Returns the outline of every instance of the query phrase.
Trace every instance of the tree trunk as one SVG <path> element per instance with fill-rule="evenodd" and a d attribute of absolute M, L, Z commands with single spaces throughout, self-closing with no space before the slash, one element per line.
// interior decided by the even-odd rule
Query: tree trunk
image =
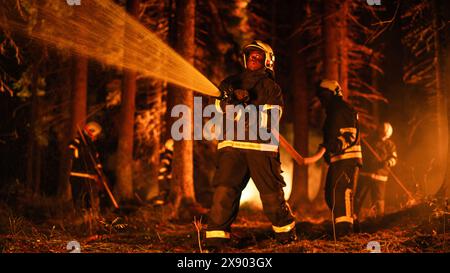
<path fill-rule="evenodd" d="M 28 137 L 27 150 L 27 161 L 26 182 L 26 186 L 30 193 L 35 194 L 39 183 L 40 177 L 40 160 L 39 158 L 40 154 L 39 150 L 39 146 L 36 141 L 37 137 L 38 124 L 39 120 L 39 107 L 38 86 L 37 82 L 38 78 L 38 72 L 36 67 L 33 73 L 31 87 L 32 96 L 31 99 L 30 124 L 30 128 Z"/>
<path fill-rule="evenodd" d="M 328 0 L 323 2 L 323 16 L 322 25 L 324 41 L 323 66 L 323 73 L 325 78 L 332 80 L 339 80 L 339 53 L 340 39 L 339 41 L 340 33 L 339 34 L 340 29 L 338 24 L 340 16 L 344 16 L 339 13 L 340 0 Z"/>
<path fill-rule="evenodd" d="M 438 153 L 438 162 L 444 163 L 446 159 L 445 149 L 441 148 L 445 146 L 445 139 L 446 137 L 445 132 L 447 132 L 446 128 L 445 119 L 445 99 L 443 87 L 444 87 L 443 83 L 444 81 L 443 77 L 444 75 L 442 72 L 444 60 L 443 61 L 444 52 L 441 45 L 441 38 L 445 36 L 442 35 L 441 26 L 441 19 L 439 5 L 439 0 L 433 0 L 431 4 L 432 6 L 433 21 L 432 24 L 434 40 L 434 58 L 435 86 L 436 94 L 435 98 L 436 102 L 437 133 L 439 150 Z"/>
<path fill-rule="evenodd" d="M 191 140 L 176 141 L 174 146 L 173 173 L 174 213 L 175 218 L 180 216 L 180 206 L 181 202 L 195 203 L 194 185 L 193 176 L 194 178 L 193 157 L 193 126 L 190 126 L 190 130 Z M 194 64 L 195 44 L 195 8 L 196 4 L 195 0 L 177 0 L 176 4 L 177 34 L 176 49 L 189 63 Z M 193 111 L 193 91 L 176 87 L 172 90 L 174 105 L 182 104 L 187 106 Z M 193 124 L 192 118 L 190 123 Z"/>
<path fill-rule="evenodd" d="M 298 34 L 292 38 L 293 41 L 291 47 L 292 65 L 292 79 L 291 79 L 294 104 L 293 118 L 294 142 L 294 147 L 302 156 L 308 156 L 308 130 L 309 132 L 308 123 L 308 92 L 307 83 L 305 56 L 297 53 L 304 45 L 302 39 Z M 300 211 L 311 202 L 308 197 L 308 166 L 300 166 L 294 163 L 292 187 L 289 203 L 294 211 Z M 296 26 L 300 25 L 300 23 L 298 14 L 302 14 L 301 5 L 297 3 L 297 8 L 293 8 L 292 18 L 294 22 L 293 25 Z M 295 30 L 297 27 L 292 28 Z"/>
<path fill-rule="evenodd" d="M 343 90 L 344 99 L 348 99 L 349 94 L 348 85 L 348 51 L 349 45 L 348 32 L 347 28 L 348 28 L 347 20 L 346 19 L 349 12 L 349 0 L 343 0 L 340 7 L 340 12 L 337 13 L 340 14 L 339 19 L 339 46 L 339 82 Z"/>
<path fill-rule="evenodd" d="M 136 72 L 131 70 L 125 69 L 123 82 L 122 101 L 120 111 L 120 120 L 118 134 L 117 164 L 116 169 L 117 182 L 115 190 L 119 199 L 126 200 L 131 200 L 133 197 L 133 150 L 134 132 L 135 110 L 135 100 L 137 87 L 136 82 Z M 139 10 L 140 0 L 128 0 L 126 4 L 127 11 L 133 16 L 137 17 Z M 125 28 L 125 44 L 127 40 L 128 31 Z M 127 51 L 125 48 L 125 54 L 124 58 L 127 58 Z"/>
<path fill-rule="evenodd" d="M 440 188 L 437 193 L 437 196 L 441 198 L 447 202 L 448 193 L 448 189 L 450 185 L 450 163 L 449 159 L 450 151 L 450 139 L 448 133 L 450 126 L 450 29 L 448 26 L 440 31 L 444 32 L 440 34 L 441 39 L 442 37 L 441 56 L 440 60 L 442 69 L 441 77 L 442 75 L 442 85 L 441 94 L 446 94 L 442 98 L 443 101 L 441 102 L 444 108 L 446 108 L 447 128 L 447 135 L 442 134 L 447 137 L 447 151 L 446 158 L 444 158 L 446 169 L 442 184 Z M 440 11 L 441 18 L 443 22 L 450 22 L 450 14 L 447 12 L 450 8 L 450 2 L 445 0 L 441 0 L 434 3 L 435 4 L 434 9 Z"/>
<path fill-rule="evenodd" d="M 61 169 L 59 195 L 63 201 L 68 201 L 72 198 L 71 194 L 71 190 L 69 182 L 69 177 L 71 165 L 70 156 L 71 158 L 70 152 L 67 146 L 70 141 L 76 137 L 78 130 L 83 128 L 86 121 L 87 111 L 87 88 L 88 66 L 88 60 L 86 57 L 78 56 L 73 56 L 73 72 L 71 96 L 69 133 L 67 135 L 67 143 L 63 146 L 67 147 L 63 151 L 63 160 Z"/>

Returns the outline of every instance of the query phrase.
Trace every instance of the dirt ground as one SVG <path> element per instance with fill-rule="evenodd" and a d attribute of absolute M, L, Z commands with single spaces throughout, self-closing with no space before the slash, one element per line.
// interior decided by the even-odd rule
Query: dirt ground
<path fill-rule="evenodd" d="M 121 214 L 110 212 L 103 213 L 101 217 L 84 217 L 67 216 L 50 211 L 44 213 L 42 208 L 23 207 L 13 210 L 5 204 L 0 204 L 0 251 L 4 253 L 38 252 L 62 253 L 71 252 L 67 249 L 69 241 L 79 242 L 81 252 L 86 253 L 194 253 L 205 252 L 203 241 L 205 224 L 204 215 L 190 221 L 178 222 L 167 220 L 167 209 L 147 206 L 136 206 Z M 298 216 L 297 231 L 299 238 L 297 242 L 285 245 L 278 244 L 273 238 L 270 224 L 261 211 L 255 211 L 247 208 L 241 209 L 239 216 L 234 225 L 232 232 L 234 247 L 224 250 L 233 253 L 246 252 L 269 253 L 356 253 L 369 252 L 366 245 L 371 241 L 379 242 L 382 252 L 397 253 L 449 252 L 448 212 L 428 201 L 417 206 L 389 214 L 380 219 L 367 219 L 361 223 L 361 233 L 350 235 L 337 241 L 333 240 L 331 221 L 311 218 L 303 219 Z"/>

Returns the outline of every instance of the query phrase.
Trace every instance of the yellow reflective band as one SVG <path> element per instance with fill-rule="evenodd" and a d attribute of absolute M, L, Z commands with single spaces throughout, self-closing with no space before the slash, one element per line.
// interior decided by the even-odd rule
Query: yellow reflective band
<path fill-rule="evenodd" d="M 71 144 L 70 143 L 69 148 L 74 150 L 74 157 L 77 158 L 79 157 L 79 152 L 77 147 Z"/>
<path fill-rule="evenodd" d="M 357 158 L 362 158 L 361 147 L 360 145 L 356 145 L 344 150 L 344 154 L 338 155 L 332 155 L 330 161 L 331 163 L 342 160 L 346 159 Z"/>
<path fill-rule="evenodd" d="M 345 194 L 345 204 L 346 212 L 346 216 L 351 217 L 352 215 L 351 202 L 351 198 L 352 190 L 350 189 L 346 189 Z"/>
<path fill-rule="evenodd" d="M 221 110 L 220 102 L 222 102 L 218 99 L 215 100 L 215 105 L 216 109 L 219 113 L 223 113 L 222 108 Z"/>
<path fill-rule="evenodd" d="M 237 121 L 239 121 L 242 115 L 242 109 L 239 109 L 237 114 L 234 120 Z"/>
<path fill-rule="evenodd" d="M 231 147 L 235 148 L 253 150 L 264 151 L 277 152 L 278 150 L 278 145 L 266 144 L 260 143 L 244 142 L 236 141 L 227 140 L 220 142 L 218 145 L 218 149 L 221 149 L 227 147 Z"/>
<path fill-rule="evenodd" d="M 362 153 L 360 152 L 355 152 L 351 153 L 345 153 L 345 154 L 332 157 L 330 160 L 331 163 L 342 160 L 347 159 L 358 158 L 362 158 Z"/>
<path fill-rule="evenodd" d="M 348 216 L 343 216 L 341 217 L 337 217 L 335 220 L 336 225 L 337 223 L 346 222 L 353 224 L 353 218 Z"/>
<path fill-rule="evenodd" d="M 395 158 L 391 158 L 388 162 L 388 163 L 390 167 L 395 166 L 397 161 L 396 160 Z"/>
<path fill-rule="evenodd" d="M 388 176 L 380 175 L 373 173 L 369 175 L 371 176 L 370 177 L 374 180 L 385 182 L 388 181 Z"/>
<path fill-rule="evenodd" d="M 355 145 L 345 150 L 345 152 L 361 152 L 361 146 L 359 145 Z"/>
<path fill-rule="evenodd" d="M 263 104 L 263 111 L 265 111 L 271 109 L 276 109 L 280 111 L 280 115 L 279 118 L 281 118 L 283 113 L 282 107 L 278 105 L 265 104 L 264 106 Z"/>
<path fill-rule="evenodd" d="M 72 172 L 71 171 L 70 176 L 72 176 L 77 177 L 90 179 L 92 180 L 96 180 L 99 178 L 95 175 L 90 174 L 86 173 Z"/>
<path fill-rule="evenodd" d="M 347 147 L 351 144 L 347 143 L 347 142 L 343 136 L 339 136 L 338 139 L 341 143 L 342 145 L 342 149 L 344 149 L 349 148 Z"/>
<path fill-rule="evenodd" d="M 230 233 L 225 231 L 219 230 L 214 230 L 210 231 L 206 231 L 206 238 L 223 238 L 230 239 Z"/>
<path fill-rule="evenodd" d="M 293 221 L 293 222 L 287 225 L 279 227 L 277 226 L 272 226 L 273 229 L 275 233 L 282 233 L 291 231 L 295 226 L 295 221 Z"/>
<path fill-rule="evenodd" d="M 340 133 L 342 134 L 347 133 L 351 133 L 352 135 L 356 135 L 357 129 L 353 127 L 348 127 L 344 128 L 340 128 Z"/>
<path fill-rule="evenodd" d="M 268 117 L 267 113 L 263 112 L 261 112 L 261 116 L 260 125 L 261 128 L 267 128 L 268 121 Z"/>

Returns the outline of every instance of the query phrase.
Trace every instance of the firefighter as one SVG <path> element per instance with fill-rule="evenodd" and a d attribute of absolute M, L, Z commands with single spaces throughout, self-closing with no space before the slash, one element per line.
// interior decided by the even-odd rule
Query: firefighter
<path fill-rule="evenodd" d="M 355 213 L 358 217 L 364 201 L 364 200 L 369 193 L 371 197 L 371 208 L 374 208 L 375 214 L 377 216 L 382 216 L 384 213 L 386 184 L 388 180 L 389 168 L 395 166 L 397 162 L 397 155 L 395 143 L 390 138 L 394 130 L 389 122 L 383 122 L 377 129 L 376 133 L 371 136 L 366 140 L 370 148 L 366 145 L 363 145 L 364 163 L 364 169 L 360 174 L 361 180 L 358 185 L 355 197 Z"/>
<path fill-rule="evenodd" d="M 356 111 L 347 103 L 343 99 L 341 87 L 336 80 L 324 80 L 321 81 L 317 89 L 317 95 L 326 113 L 326 117 L 323 128 L 323 143 L 319 145 L 326 149 L 325 156 L 325 160 L 329 165 L 325 187 L 325 196 L 326 202 L 332 214 L 333 228 L 334 235 L 337 237 L 343 236 L 353 231 L 353 197 L 357 183 L 359 169 L 362 165 L 362 155 L 360 143 L 360 137 L 358 115 Z"/>
<path fill-rule="evenodd" d="M 165 142 L 163 151 L 160 154 L 160 167 L 158 177 L 159 194 L 151 200 L 151 203 L 156 206 L 165 205 L 168 201 L 170 191 L 170 187 L 172 178 L 172 161 L 173 157 L 174 143 L 173 139 L 170 138 Z"/>
<path fill-rule="evenodd" d="M 271 222 L 277 240 L 284 243 L 296 240 L 295 221 L 290 208 L 284 198 L 283 187 L 286 185 L 281 174 L 281 163 L 277 144 L 268 144 L 261 139 L 251 140 L 246 130 L 245 138 L 229 137 L 230 132 L 226 132 L 227 136 L 218 143 L 218 154 L 217 167 L 212 183 L 214 189 L 213 202 L 208 217 L 208 226 L 206 232 L 206 244 L 212 249 L 230 245 L 230 237 L 231 225 L 238 215 L 241 193 L 246 186 L 250 178 L 252 178 L 259 192 L 265 214 Z M 264 109 L 272 109 L 281 116 L 283 101 L 281 89 L 274 80 L 274 54 L 270 46 L 257 40 L 243 47 L 244 71 L 238 74 L 226 78 L 219 87 L 223 95 L 216 100 L 217 111 L 226 114 L 227 105 L 249 105 L 260 106 Z M 258 113 L 259 117 L 257 121 L 261 127 L 268 126 L 267 120 L 272 120 L 267 112 Z M 247 131 L 251 121 L 245 119 Z"/>
<path fill-rule="evenodd" d="M 88 209 L 99 210 L 99 194 L 100 186 L 98 173 L 96 168 L 103 168 L 99 162 L 99 156 L 94 143 L 98 138 L 103 128 L 96 122 L 90 122 L 85 125 L 82 131 L 80 131 L 75 139 L 68 145 L 71 152 L 72 164 L 70 175 L 70 180 L 74 205 L 78 211 Z"/>

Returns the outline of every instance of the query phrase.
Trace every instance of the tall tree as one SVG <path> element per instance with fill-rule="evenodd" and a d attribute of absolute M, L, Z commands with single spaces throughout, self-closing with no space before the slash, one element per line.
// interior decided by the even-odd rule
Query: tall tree
<path fill-rule="evenodd" d="M 173 190 L 175 199 L 174 202 L 174 216 L 178 217 L 180 212 L 179 210 L 182 202 L 195 203 L 194 185 L 193 150 L 193 121 L 191 118 L 189 128 L 183 128 L 190 130 L 189 134 L 192 138 L 189 140 L 176 141 L 174 146 L 173 169 Z M 189 63 L 194 64 L 195 48 L 195 16 L 196 0 L 177 0 L 176 3 L 176 49 Z M 173 101 L 174 105 L 182 104 L 187 106 L 193 111 L 193 91 L 175 87 L 172 91 Z"/>
<path fill-rule="evenodd" d="M 308 94 L 305 56 L 299 52 L 304 46 L 303 37 L 296 31 L 301 23 L 299 14 L 306 15 L 301 2 L 296 2 L 297 3 L 292 9 L 293 31 L 294 35 L 290 37 L 292 41 L 291 50 L 291 72 L 291 78 L 293 98 L 294 104 L 293 108 L 294 140 L 294 148 L 301 154 L 306 156 L 308 153 L 308 134 L 309 130 L 308 126 L 309 114 L 308 103 L 309 101 Z M 295 211 L 309 204 L 308 191 L 308 167 L 294 164 L 292 187 L 291 195 L 289 201 L 293 210 Z"/>
<path fill-rule="evenodd" d="M 134 130 L 135 108 L 135 102 L 137 86 L 136 83 L 136 72 L 125 68 L 124 73 L 122 93 L 122 101 L 120 111 L 120 117 L 118 139 L 117 162 L 116 170 L 117 182 L 115 190 L 121 200 L 128 200 L 133 198 L 133 150 Z M 126 3 L 126 8 L 131 16 L 138 17 L 140 0 L 128 0 Z M 126 45 L 128 31 L 125 28 L 125 43 Z M 125 54 L 124 58 L 127 58 L 127 51 L 125 48 Z"/>
<path fill-rule="evenodd" d="M 324 39 L 323 56 L 323 77 L 330 79 L 339 80 L 339 58 L 340 34 L 339 24 L 341 16 L 342 16 L 339 11 L 341 3 L 341 0 L 330 0 L 328 1 L 323 1 L 323 9 L 322 30 Z"/>
<path fill-rule="evenodd" d="M 70 123 L 68 132 L 64 146 L 67 147 L 67 145 L 71 139 L 75 138 L 79 129 L 83 128 L 86 121 L 87 111 L 87 91 L 88 69 L 88 58 L 81 56 L 73 56 L 72 67 L 73 74 L 72 81 L 72 85 L 70 101 Z M 67 201 L 71 199 L 71 193 L 69 181 L 70 165 L 70 154 L 68 149 L 64 149 L 62 155 L 62 162 L 60 172 L 60 178 L 59 195 L 63 200 Z"/>

